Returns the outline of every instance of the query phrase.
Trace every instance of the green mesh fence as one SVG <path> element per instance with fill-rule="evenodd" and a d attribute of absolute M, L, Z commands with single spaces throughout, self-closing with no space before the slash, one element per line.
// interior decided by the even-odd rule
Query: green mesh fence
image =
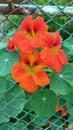
<path fill-rule="evenodd" d="M 2 68 L 4 69 L 0 69 L 0 117 L 0 130 L 73 130 L 73 93 L 71 93 L 71 97 L 68 98 L 63 96 L 63 97 L 59 96 L 60 103 L 66 111 L 67 115 L 63 115 L 62 116 L 61 111 L 57 112 L 51 116 L 50 116 L 43 118 L 33 112 L 30 102 L 31 98 L 31 94 L 26 92 L 26 95 L 25 93 L 12 78 L 8 75 L 4 78 L 4 74 L 8 74 L 9 69 L 15 61 L 19 58 L 17 54 L 12 54 L 11 52 L 7 52 L 4 48 L 7 42 L 8 37 L 12 37 L 12 34 L 17 30 L 19 25 L 24 18 L 29 14 L 30 15 L 34 18 L 38 16 L 42 17 L 49 27 L 49 31 L 53 32 L 57 30 L 59 30 L 62 37 L 64 41 L 68 42 L 73 36 L 73 0 L 28 0 L 20 1 L 16 0 L 16 1 L 13 0 L 13 2 L 9 1 L 10 2 L 4 1 L 0 1 L 0 42 L 4 45 L 0 46 L 0 60 L 0 68 L 4 67 Z M 36 102 L 36 106 L 38 110 L 38 106 Z M 71 58 L 73 62 L 73 55 Z M 43 105 L 39 108 L 42 109 Z M 65 108 L 67 104 L 68 108 Z"/>

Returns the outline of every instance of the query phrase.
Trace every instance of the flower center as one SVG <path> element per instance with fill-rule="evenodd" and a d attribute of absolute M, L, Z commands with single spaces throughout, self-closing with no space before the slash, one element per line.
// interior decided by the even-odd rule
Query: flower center
<path fill-rule="evenodd" d="M 55 55 L 58 53 L 59 47 L 55 46 L 57 47 L 52 46 L 50 49 L 52 54 Z"/>
<path fill-rule="evenodd" d="M 33 40 L 35 37 L 36 36 L 34 30 L 32 28 L 30 32 L 26 34 L 26 37 L 31 40 Z"/>
<path fill-rule="evenodd" d="M 24 67 L 26 70 L 28 74 L 28 75 L 32 75 L 35 74 L 40 70 L 44 68 L 44 65 L 43 64 L 35 65 L 31 65 L 33 66 L 29 65 L 31 64 L 27 65 L 25 63 Z"/>

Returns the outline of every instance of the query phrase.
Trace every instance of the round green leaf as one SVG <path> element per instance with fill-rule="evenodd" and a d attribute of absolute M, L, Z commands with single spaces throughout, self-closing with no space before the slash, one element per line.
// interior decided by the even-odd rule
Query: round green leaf
<path fill-rule="evenodd" d="M 44 118 L 45 117 L 53 115 L 55 112 L 56 106 L 58 103 L 58 99 L 54 92 L 50 91 L 52 90 L 45 89 L 47 90 L 39 90 L 33 93 L 32 97 L 31 98 L 31 107 L 35 113 Z"/>
<path fill-rule="evenodd" d="M 1 78 L 0 76 L 0 94 L 4 93 L 6 89 L 7 85 L 7 80 L 6 82 L 5 78 Z"/>
<path fill-rule="evenodd" d="M 5 76 L 10 73 L 11 68 L 14 62 L 18 61 L 19 57 L 18 53 L 16 52 L 10 52 L 2 51 L 0 54 L 0 76 Z"/>
<path fill-rule="evenodd" d="M 54 72 L 51 76 L 51 80 L 50 87 L 52 91 L 53 89 L 53 91 L 62 95 L 65 95 L 69 93 L 73 90 L 73 64 L 72 63 L 70 64 L 64 65 L 61 72 L 57 73 Z"/>

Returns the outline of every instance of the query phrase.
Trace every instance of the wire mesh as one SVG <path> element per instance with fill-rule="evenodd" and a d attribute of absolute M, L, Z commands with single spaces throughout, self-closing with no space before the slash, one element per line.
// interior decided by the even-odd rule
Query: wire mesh
<path fill-rule="evenodd" d="M 39 16 L 43 17 L 45 21 L 48 25 L 49 27 L 49 31 L 51 31 L 53 32 L 57 30 L 60 30 L 60 33 L 64 40 L 66 40 L 73 36 L 73 1 L 71 0 L 59 0 L 61 1 L 53 0 L 28 0 L 20 1 L 16 0 L 18 1 L 13 1 L 10 6 L 6 1 L 0 1 L 0 3 L 0 41 L 6 41 L 7 43 L 7 38 L 12 36 L 12 35 L 17 29 L 20 23 L 28 14 L 33 16 L 32 17 L 34 18 L 38 16 Z M 69 117 L 69 118 L 60 114 L 60 113 L 52 115 L 55 119 L 56 120 L 50 121 L 50 117 L 44 118 L 44 119 L 33 113 L 32 108 L 30 110 L 30 94 L 29 96 L 28 94 L 26 99 L 24 99 L 23 96 L 19 96 L 22 95 L 22 91 L 19 91 L 16 96 L 15 93 L 11 93 L 11 89 L 15 88 L 16 84 L 11 78 L 7 77 L 7 81 L 10 81 L 10 85 L 7 85 L 10 87 L 7 87 L 5 92 L 4 93 L 0 95 L 0 103 L 1 101 L 0 110 L 0 130 L 63 130 L 64 128 L 63 129 L 64 125 L 66 130 L 73 130 L 73 128 L 66 128 L 67 125 L 71 123 L 70 127 L 72 127 L 73 125 L 73 116 Z M 65 105 L 68 104 L 70 106 L 67 111 L 69 112 L 69 111 L 73 110 L 73 102 L 68 102 L 70 101 L 65 100 Z M 21 104 L 16 104 L 17 100 L 23 104 L 23 106 L 25 102 L 25 107 L 22 108 Z M 8 96 L 8 93 L 10 93 L 10 99 L 6 96 Z M 11 109 L 9 113 L 8 110 L 8 109 Z M 7 5 L 9 9 L 7 11 Z M 14 107 L 14 103 L 15 101 L 15 105 Z M 3 8 L 1 8 L 1 7 L 5 7 Z M 67 10 L 64 9 L 66 9 L 67 7 Z M 47 123 L 47 128 L 46 126 Z M 49 124 L 50 122 L 50 126 Z"/>

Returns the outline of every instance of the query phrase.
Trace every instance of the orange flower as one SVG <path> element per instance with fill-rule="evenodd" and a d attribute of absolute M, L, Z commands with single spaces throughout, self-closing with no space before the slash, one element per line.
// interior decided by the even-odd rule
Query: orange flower
<path fill-rule="evenodd" d="M 57 31 L 53 34 L 49 32 L 48 32 L 45 34 L 43 39 L 42 40 L 41 45 L 43 49 L 41 53 L 41 57 L 43 61 L 44 59 L 45 64 L 50 66 L 53 70 L 57 72 L 61 71 L 62 67 L 62 64 L 67 64 L 67 60 L 66 56 L 64 52 L 61 48 L 60 39 L 59 31 Z"/>
<path fill-rule="evenodd" d="M 12 38 L 8 38 L 7 49 L 11 51 L 14 51 L 14 47 L 13 43 Z"/>
<path fill-rule="evenodd" d="M 39 44 L 41 41 L 42 35 L 47 31 L 48 27 L 44 21 L 41 17 L 38 17 L 34 19 L 31 18 L 33 17 L 28 15 L 22 22 L 19 27 L 19 30 L 18 31 L 14 33 L 13 37 L 13 41 L 14 45 L 18 47 L 19 49 L 25 53 L 31 53 L 35 48 L 39 46 Z"/>
<path fill-rule="evenodd" d="M 11 74 L 14 80 L 16 80 L 18 83 L 19 81 L 19 83 L 21 87 L 22 88 L 27 91 L 29 92 L 33 92 L 37 90 L 38 89 L 38 85 L 43 86 L 49 83 L 50 81 L 50 80 L 46 73 L 43 69 L 45 67 L 42 62 L 40 58 L 40 54 L 39 52 L 34 54 L 27 54 L 27 55 L 21 52 L 20 55 L 20 61 L 15 63 L 12 67 L 11 72 Z"/>

